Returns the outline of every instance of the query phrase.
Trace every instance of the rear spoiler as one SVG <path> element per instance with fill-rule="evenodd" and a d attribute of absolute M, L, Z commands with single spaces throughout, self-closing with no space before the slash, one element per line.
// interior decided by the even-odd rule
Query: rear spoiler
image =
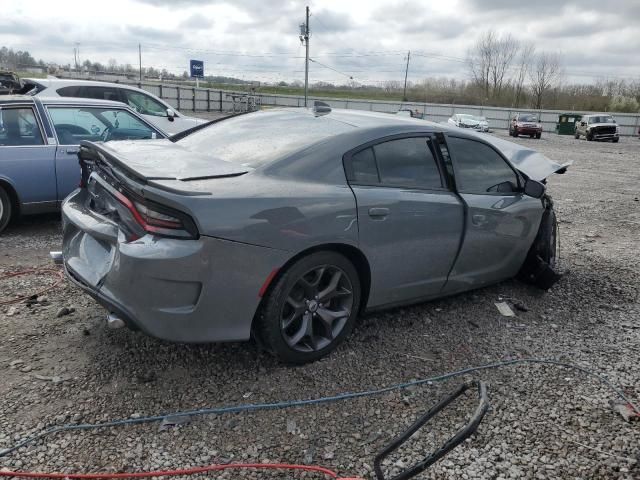
<path fill-rule="evenodd" d="M 174 143 L 198 131 L 224 120 L 242 115 L 250 112 L 241 112 L 239 113 L 233 114 L 204 123 L 175 134 L 167 138 Z"/>

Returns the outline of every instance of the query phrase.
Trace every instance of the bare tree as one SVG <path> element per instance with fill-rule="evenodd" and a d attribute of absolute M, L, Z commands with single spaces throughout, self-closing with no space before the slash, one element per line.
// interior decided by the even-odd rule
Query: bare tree
<path fill-rule="evenodd" d="M 382 85 L 383 85 L 384 91 L 388 93 L 399 90 L 403 87 L 403 83 L 401 81 L 395 80 L 386 80 L 388 81 L 384 81 Z"/>
<path fill-rule="evenodd" d="M 467 64 L 474 82 L 483 90 L 485 97 L 490 98 L 496 98 L 500 96 L 504 85 L 507 80 L 507 74 L 520 48 L 520 43 L 510 34 L 499 37 L 494 31 L 490 30 L 482 34 L 474 46 L 467 53 Z"/>
<path fill-rule="evenodd" d="M 524 83 L 530 71 L 531 65 L 534 60 L 535 50 L 535 45 L 531 42 L 527 42 L 522 44 L 521 45 L 518 60 L 518 69 L 514 81 L 515 96 L 514 101 L 514 107 L 518 107 L 524 90 Z"/>
<path fill-rule="evenodd" d="M 530 73 L 530 78 L 532 83 L 531 87 L 535 102 L 535 108 L 541 110 L 543 97 L 560 77 L 560 59 L 558 54 L 543 52 L 536 56 L 536 60 L 533 69 Z"/>

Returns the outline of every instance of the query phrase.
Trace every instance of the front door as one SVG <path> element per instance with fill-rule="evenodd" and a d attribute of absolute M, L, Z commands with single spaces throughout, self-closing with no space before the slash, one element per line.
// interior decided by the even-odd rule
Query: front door
<path fill-rule="evenodd" d="M 446 188 L 439 161 L 431 144 L 431 138 L 425 135 L 393 139 L 367 147 L 345 157 L 350 186 L 356 196 L 360 247 L 370 262 L 372 277 L 369 307 L 429 297 L 438 294 L 445 283 L 460 244 L 464 218 L 462 204 L 455 194 Z"/>
<path fill-rule="evenodd" d="M 453 161 L 458 192 L 467 206 L 466 230 L 462 247 L 445 288 L 445 293 L 466 290 L 512 277 L 519 271 L 538 231 L 543 211 L 541 200 L 526 196 L 522 191 L 522 179 L 498 152 L 483 142 L 449 135 L 447 141 L 448 149 Z"/>

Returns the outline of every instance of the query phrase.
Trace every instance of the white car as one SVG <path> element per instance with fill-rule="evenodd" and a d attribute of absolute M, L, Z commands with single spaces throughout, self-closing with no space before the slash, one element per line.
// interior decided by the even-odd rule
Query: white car
<path fill-rule="evenodd" d="M 489 130 L 489 125 L 487 120 L 485 117 L 472 115 L 468 114 L 455 114 L 447 120 L 447 124 L 455 126 L 462 128 L 471 128 L 479 131 L 488 132 Z"/>
<path fill-rule="evenodd" d="M 207 120 L 186 116 L 176 110 L 163 100 L 141 89 L 126 85 L 115 83 L 69 79 L 45 78 L 22 79 L 27 94 L 45 97 L 72 97 L 119 101 L 128 105 L 151 123 L 170 134 L 175 134 L 207 122 Z M 34 87 L 27 91 L 29 85 Z"/>

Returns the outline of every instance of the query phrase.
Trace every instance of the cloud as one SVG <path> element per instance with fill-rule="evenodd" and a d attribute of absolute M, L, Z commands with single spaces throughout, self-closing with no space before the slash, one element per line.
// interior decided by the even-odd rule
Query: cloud
<path fill-rule="evenodd" d="M 126 28 L 126 32 L 132 36 L 139 39 L 141 41 L 170 41 L 172 42 L 181 41 L 184 37 L 183 33 L 175 29 L 161 29 L 152 27 L 133 25 L 128 25 Z"/>
<path fill-rule="evenodd" d="M 192 14 L 180 23 L 180 28 L 188 30 L 205 30 L 213 27 L 214 21 L 207 17 L 200 14 Z"/>

